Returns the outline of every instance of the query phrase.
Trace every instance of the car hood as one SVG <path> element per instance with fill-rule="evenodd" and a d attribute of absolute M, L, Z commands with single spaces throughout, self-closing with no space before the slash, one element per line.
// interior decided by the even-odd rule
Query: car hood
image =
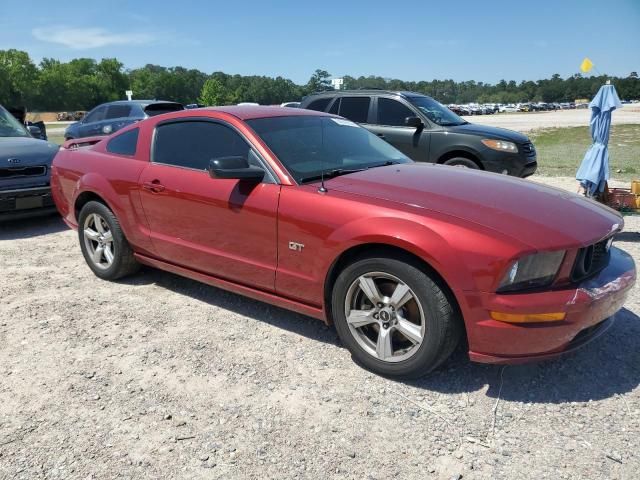
<path fill-rule="evenodd" d="M 333 190 L 387 201 L 414 213 L 423 211 L 425 216 L 429 216 L 429 212 L 436 212 L 485 227 L 510 237 L 536 250 L 547 250 L 585 246 L 600 240 L 623 226 L 622 217 L 611 209 L 586 198 L 527 180 L 479 171 L 431 164 L 410 163 L 367 170 L 335 178 L 325 182 L 329 192 Z"/>
<path fill-rule="evenodd" d="M 447 130 L 451 132 L 484 136 L 487 138 L 511 141 L 519 144 L 529 142 L 529 138 L 525 135 L 515 131 L 506 129 L 470 123 L 446 127 Z"/>
<path fill-rule="evenodd" d="M 59 148 L 58 145 L 45 141 L 27 137 L 0 137 L 0 167 L 16 167 L 38 165 L 50 165 Z M 10 163 L 9 159 L 14 159 Z"/>

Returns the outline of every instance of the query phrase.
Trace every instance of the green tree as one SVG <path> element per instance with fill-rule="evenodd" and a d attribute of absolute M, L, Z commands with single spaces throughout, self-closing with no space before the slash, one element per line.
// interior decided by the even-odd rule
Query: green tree
<path fill-rule="evenodd" d="M 210 78 L 204 82 L 198 101 L 200 103 L 209 106 L 218 106 L 227 104 L 228 97 L 225 91 L 224 85 L 216 78 Z"/>
<path fill-rule="evenodd" d="M 315 92 L 328 90 L 332 89 L 330 80 L 331 76 L 326 70 L 316 69 L 312 75 L 307 83 L 306 88 L 307 93 L 311 93 Z"/>

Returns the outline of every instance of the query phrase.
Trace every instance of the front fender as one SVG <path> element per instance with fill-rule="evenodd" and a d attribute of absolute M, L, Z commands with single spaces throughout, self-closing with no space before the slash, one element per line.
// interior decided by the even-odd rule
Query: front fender
<path fill-rule="evenodd" d="M 344 225 L 332 233 L 329 238 L 330 243 L 341 246 L 334 258 L 338 258 L 352 248 L 368 244 L 378 244 L 387 245 L 402 249 L 420 258 L 438 273 L 449 286 L 454 285 L 458 288 L 471 289 L 471 276 L 461 258 L 455 252 L 445 237 L 436 231 L 424 225 L 408 219 L 395 217 L 383 216 L 385 217 L 364 218 L 356 220 Z M 325 271 L 331 270 L 329 264 Z"/>

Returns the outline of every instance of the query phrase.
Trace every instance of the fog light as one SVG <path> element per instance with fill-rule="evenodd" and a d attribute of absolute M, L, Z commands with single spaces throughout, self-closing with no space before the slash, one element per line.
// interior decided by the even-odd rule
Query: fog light
<path fill-rule="evenodd" d="M 515 314 L 491 311 L 491 318 L 494 320 L 510 323 L 530 323 L 553 322 L 564 320 L 566 316 L 565 312 L 531 314 Z"/>
<path fill-rule="evenodd" d="M 500 173 L 504 174 L 508 174 L 508 170 L 506 169 L 505 169 Z"/>

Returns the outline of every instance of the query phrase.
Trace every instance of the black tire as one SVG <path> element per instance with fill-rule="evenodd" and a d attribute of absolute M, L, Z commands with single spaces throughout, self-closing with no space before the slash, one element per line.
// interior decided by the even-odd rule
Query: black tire
<path fill-rule="evenodd" d="M 456 157 L 449 159 L 443 163 L 443 165 L 461 167 L 473 169 L 480 169 L 480 165 L 473 160 L 465 157 Z"/>
<path fill-rule="evenodd" d="M 137 272 L 141 265 L 135 260 L 133 250 L 124 235 L 117 219 L 111 210 L 102 203 L 95 201 L 90 201 L 84 205 L 80 212 L 78 220 L 78 233 L 81 249 L 84 257 L 88 265 L 96 276 L 105 280 L 115 280 Z M 107 225 L 112 237 L 113 259 L 111 265 L 106 268 L 99 268 L 92 259 L 85 240 L 85 235 L 84 226 L 89 216 L 95 214 L 99 215 Z"/>
<path fill-rule="evenodd" d="M 414 379 L 427 375 L 448 359 L 458 344 L 462 331 L 462 320 L 454 300 L 437 278 L 425 268 L 416 265 L 408 258 L 377 255 L 357 260 L 348 266 L 338 275 L 332 291 L 332 315 L 339 337 L 357 363 L 377 374 L 398 379 Z M 425 333 L 421 343 L 414 354 L 405 360 L 394 362 L 383 361 L 365 350 L 356 339 L 348 325 L 345 310 L 345 304 L 350 286 L 362 276 L 372 272 L 382 272 L 396 277 L 409 287 L 421 304 L 424 315 Z"/>

